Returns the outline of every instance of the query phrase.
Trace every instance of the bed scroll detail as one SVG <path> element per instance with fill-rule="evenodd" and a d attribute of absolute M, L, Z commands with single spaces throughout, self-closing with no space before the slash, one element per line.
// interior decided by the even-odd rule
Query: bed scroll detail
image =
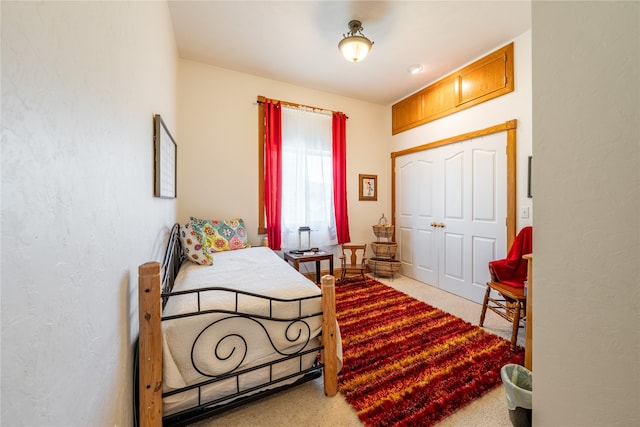
<path fill-rule="evenodd" d="M 318 377 L 324 372 L 324 391 L 327 396 L 334 396 L 337 392 L 338 361 L 336 356 L 338 331 L 335 315 L 335 279 L 331 276 L 322 277 L 322 294 L 290 299 L 269 297 L 260 294 L 217 286 L 190 290 L 173 291 L 174 280 L 184 259 L 180 246 L 178 225 L 173 227 L 163 265 L 153 261 L 139 266 L 139 313 L 140 329 L 138 355 L 138 410 L 140 426 L 184 425 Z M 163 360 L 165 329 L 174 322 L 188 322 L 197 320 L 199 327 L 191 332 L 195 337 L 191 344 L 191 370 L 197 372 L 198 378 L 182 387 L 168 389 L 162 368 L 171 360 Z M 194 309 L 177 315 L 162 313 L 170 299 L 187 298 L 194 303 Z M 249 365 L 245 363 L 247 355 L 256 344 L 269 347 L 273 356 Z M 239 301 L 248 298 L 259 300 L 267 313 L 245 312 Z M 284 316 L 274 315 L 274 307 L 283 304 L 298 306 L 292 315 Z M 180 400 L 182 395 L 188 396 L 189 406 L 167 411 L 167 401 Z M 232 307 L 210 307 L 207 302 L 224 295 L 223 299 L 235 301 Z M 313 312 L 303 309 L 303 305 L 314 299 L 320 300 L 321 311 Z M 312 324 L 319 324 L 323 325 L 320 340 L 312 339 Z M 255 373 L 266 378 L 257 384 L 244 380 Z M 211 393 L 218 386 L 226 390 L 222 395 Z M 253 331 L 248 338 L 243 333 L 244 329 Z M 264 338 L 256 339 L 256 330 Z M 297 368 L 290 372 L 289 365 Z"/>

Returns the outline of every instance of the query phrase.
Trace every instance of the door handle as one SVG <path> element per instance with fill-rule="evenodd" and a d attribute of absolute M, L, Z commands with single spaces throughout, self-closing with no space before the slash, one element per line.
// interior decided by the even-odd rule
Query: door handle
<path fill-rule="evenodd" d="M 430 225 L 433 227 L 444 228 L 447 226 L 443 223 L 439 223 L 433 222 Z"/>

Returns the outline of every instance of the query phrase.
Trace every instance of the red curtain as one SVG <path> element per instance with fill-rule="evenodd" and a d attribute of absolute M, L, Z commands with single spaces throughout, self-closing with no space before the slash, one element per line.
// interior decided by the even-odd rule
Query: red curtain
<path fill-rule="evenodd" d="M 281 106 L 279 102 L 274 103 L 272 100 L 266 100 L 264 106 L 264 118 L 265 122 L 264 141 L 265 162 L 264 167 L 264 198 L 266 221 L 266 227 L 269 247 L 274 250 L 281 250 L 281 228 L 282 180 L 282 137 L 281 114 Z"/>
<path fill-rule="evenodd" d="M 346 175 L 346 124 L 347 116 L 339 112 L 334 112 L 332 120 L 332 148 L 333 170 L 334 202 L 336 221 L 336 227 L 337 239 L 339 244 L 350 242 L 347 202 Z"/>

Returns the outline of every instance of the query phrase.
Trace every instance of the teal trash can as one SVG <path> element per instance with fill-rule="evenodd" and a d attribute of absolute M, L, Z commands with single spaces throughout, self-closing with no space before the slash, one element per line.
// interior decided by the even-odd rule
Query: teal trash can
<path fill-rule="evenodd" d="M 514 364 L 506 364 L 501 369 L 501 377 L 505 390 L 507 405 L 509 409 L 509 417 L 514 427 L 530 427 L 532 418 L 532 375 L 531 371 L 520 365 Z"/>

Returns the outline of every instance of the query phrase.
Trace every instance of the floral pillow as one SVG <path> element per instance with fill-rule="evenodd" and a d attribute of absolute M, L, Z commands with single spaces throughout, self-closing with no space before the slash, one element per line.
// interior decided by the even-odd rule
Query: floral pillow
<path fill-rule="evenodd" d="M 196 233 L 202 233 L 204 250 L 210 253 L 214 252 L 218 252 L 241 249 L 250 247 L 248 241 L 247 232 L 243 220 L 239 218 L 231 220 L 207 220 L 191 217 L 191 224 Z"/>
<path fill-rule="evenodd" d="M 184 254 L 189 261 L 202 265 L 213 265 L 213 256 L 204 248 L 202 243 L 203 239 L 202 233 L 195 230 L 191 223 L 180 226 L 180 237 Z"/>

